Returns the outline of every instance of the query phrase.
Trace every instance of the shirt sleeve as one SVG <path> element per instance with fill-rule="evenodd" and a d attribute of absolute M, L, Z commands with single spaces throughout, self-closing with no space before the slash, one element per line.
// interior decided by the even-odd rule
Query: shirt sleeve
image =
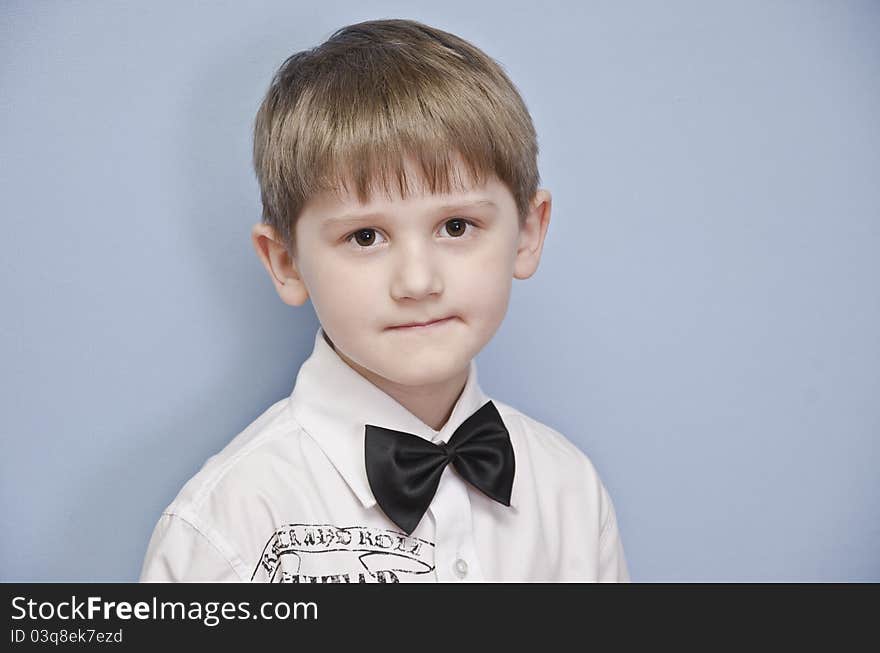
<path fill-rule="evenodd" d="M 218 546 L 193 524 L 176 514 L 163 513 L 154 529 L 143 564 L 139 582 L 236 582 L 240 581 L 233 565 L 222 552 Z"/>
<path fill-rule="evenodd" d="M 626 583 L 631 582 L 612 500 L 603 483 L 601 487 L 602 509 L 604 515 L 603 528 L 600 536 L 599 549 L 599 565 L 598 582 L 611 582 Z"/>

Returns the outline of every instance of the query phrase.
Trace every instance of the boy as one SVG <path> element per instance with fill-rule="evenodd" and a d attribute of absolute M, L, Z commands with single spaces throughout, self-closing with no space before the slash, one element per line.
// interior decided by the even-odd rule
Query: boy
<path fill-rule="evenodd" d="M 518 92 L 497 63 L 459 37 L 410 20 L 376 20 L 341 28 L 319 47 L 293 55 L 278 70 L 256 118 L 254 162 L 261 189 L 264 221 L 253 226 L 252 241 L 283 302 L 295 307 L 310 299 L 320 322 L 312 354 L 301 367 L 291 395 L 274 404 L 201 469 L 163 513 L 153 533 L 140 578 L 145 581 L 351 582 L 628 581 L 629 577 L 611 498 L 588 458 L 559 433 L 481 392 L 474 358 L 496 332 L 506 311 L 513 278 L 527 279 L 536 271 L 550 217 L 551 193 L 538 188 L 537 145 L 532 121 Z"/>

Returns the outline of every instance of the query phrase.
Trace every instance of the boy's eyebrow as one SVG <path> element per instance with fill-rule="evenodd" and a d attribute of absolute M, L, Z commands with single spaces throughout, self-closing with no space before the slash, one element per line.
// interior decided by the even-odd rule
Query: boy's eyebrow
<path fill-rule="evenodd" d="M 440 213 L 444 212 L 489 207 L 498 208 L 496 204 L 492 201 L 487 199 L 480 199 L 482 200 L 457 202 L 441 205 L 434 208 L 430 211 Z M 363 220 L 378 219 L 386 216 L 384 212 L 369 212 L 361 214 L 346 214 L 327 218 L 324 222 L 325 226 L 330 226 L 348 223 L 358 222 Z"/>

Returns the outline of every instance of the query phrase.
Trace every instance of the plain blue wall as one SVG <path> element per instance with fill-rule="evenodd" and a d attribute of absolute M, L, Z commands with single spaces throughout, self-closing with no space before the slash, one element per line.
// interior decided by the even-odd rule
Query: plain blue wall
<path fill-rule="evenodd" d="M 2 580 L 135 580 L 157 515 L 201 464 L 275 401 L 289 393 L 298 367 L 311 350 L 317 322 L 310 306 L 295 310 L 280 303 L 248 240 L 261 208 L 251 161 L 251 122 L 273 72 L 290 53 L 316 45 L 344 24 L 380 17 L 413 18 L 462 35 L 500 61 L 522 92 L 540 133 L 542 185 L 554 192 L 552 220 L 541 267 L 535 278 L 516 282 L 507 320 L 478 360 L 483 389 L 566 434 L 591 457 L 614 498 L 632 577 L 637 581 L 880 581 L 880 38 L 880 5 L 875 2 L 527 2 L 349 2 L 4 3 L 0 41 L 0 100 L 2 221 Z"/>

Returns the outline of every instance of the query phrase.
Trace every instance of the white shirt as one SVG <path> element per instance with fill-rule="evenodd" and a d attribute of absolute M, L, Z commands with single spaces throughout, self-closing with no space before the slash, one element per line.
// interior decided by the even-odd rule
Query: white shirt
<path fill-rule="evenodd" d="M 612 501 L 589 458 L 557 431 L 492 398 L 508 430 L 515 455 L 515 472 L 510 507 L 496 502 L 466 481 L 448 464 L 430 506 L 411 536 L 404 533 L 382 512 L 370 490 L 363 458 L 366 423 L 417 435 L 435 443 L 447 441 L 461 423 L 490 399 L 479 388 L 475 361 L 471 361 L 467 382 L 446 424 L 437 432 L 345 363 L 327 343 L 319 327 L 312 355 L 301 366 L 291 395 L 275 403 L 204 465 L 163 512 L 154 530 L 142 568 L 140 581 L 369 582 L 626 582 L 630 581 Z"/>

